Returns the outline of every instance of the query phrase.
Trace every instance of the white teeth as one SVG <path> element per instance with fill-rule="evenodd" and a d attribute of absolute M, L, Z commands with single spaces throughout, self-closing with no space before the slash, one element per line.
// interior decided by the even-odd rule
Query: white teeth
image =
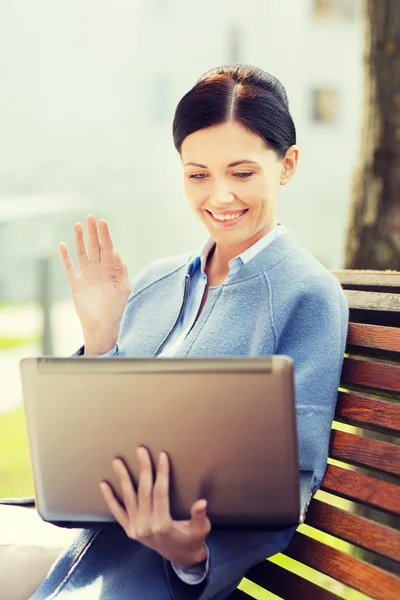
<path fill-rule="evenodd" d="M 229 215 L 230 214 L 224 215 L 217 215 L 213 213 L 212 212 L 213 217 L 217 220 L 224 221 L 237 219 L 243 215 L 245 211 L 240 212 L 242 213 L 233 214 Z"/>

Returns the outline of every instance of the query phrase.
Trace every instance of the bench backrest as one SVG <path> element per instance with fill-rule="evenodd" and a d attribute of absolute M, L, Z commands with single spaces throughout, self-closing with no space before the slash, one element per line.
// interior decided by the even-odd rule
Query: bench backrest
<path fill-rule="evenodd" d="M 335 419 L 332 430 L 328 466 L 321 488 L 310 505 L 305 526 L 300 526 L 285 553 L 272 562 L 268 560 L 251 569 L 245 577 L 286 600 L 325 600 L 342 597 L 343 585 L 356 589 L 377 600 L 400 600 L 400 530 L 400 447 L 399 443 L 400 429 L 400 272 L 344 271 L 332 271 L 343 286 L 350 306 L 350 322 Z M 238 589 L 230 598 L 237 600 L 250 597 Z M 308 571 L 303 565 L 307 565 L 320 573 Z"/>

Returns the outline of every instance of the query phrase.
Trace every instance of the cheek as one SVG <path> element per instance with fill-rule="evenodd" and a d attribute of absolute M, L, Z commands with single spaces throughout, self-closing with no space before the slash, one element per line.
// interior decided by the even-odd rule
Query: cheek
<path fill-rule="evenodd" d="M 237 196 L 244 202 L 250 206 L 260 209 L 265 204 L 266 204 L 270 195 L 270 191 L 269 187 L 265 181 L 260 179 L 255 179 L 248 183 L 237 191 Z"/>
<path fill-rule="evenodd" d="M 202 185 L 197 185 L 190 182 L 185 182 L 184 187 L 186 196 L 189 203 L 193 209 L 199 208 L 204 204 L 206 197 L 206 193 L 204 184 Z"/>

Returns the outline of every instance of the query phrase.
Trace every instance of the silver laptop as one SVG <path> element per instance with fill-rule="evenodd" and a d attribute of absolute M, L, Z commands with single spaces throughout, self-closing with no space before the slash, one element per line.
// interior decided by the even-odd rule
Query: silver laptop
<path fill-rule="evenodd" d="M 99 481 L 108 480 L 120 498 L 118 481 L 111 464 L 113 457 L 121 457 L 129 467 L 134 483 L 138 475 L 136 448 L 141 444 L 148 448 L 155 462 L 161 449 L 168 453 L 171 463 L 171 515 L 175 519 L 188 518 L 191 504 L 199 498 L 207 498 L 209 516 L 213 526 L 244 527 L 277 527 L 294 525 L 303 521 L 311 495 L 313 473 L 299 472 L 294 397 L 293 361 L 285 355 L 255 358 L 75 358 L 28 358 L 21 361 L 22 385 L 38 512 L 44 520 L 66 526 L 83 526 L 87 524 L 114 522 L 100 491 Z"/>

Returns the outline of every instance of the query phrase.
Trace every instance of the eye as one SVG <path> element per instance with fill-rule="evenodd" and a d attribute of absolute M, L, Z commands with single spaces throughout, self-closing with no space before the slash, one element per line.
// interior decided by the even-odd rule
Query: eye
<path fill-rule="evenodd" d="M 206 174 L 202 173 L 197 173 L 199 174 L 193 174 L 188 177 L 191 179 L 198 180 L 202 180 L 206 178 Z"/>
<path fill-rule="evenodd" d="M 236 178 L 241 179 L 246 179 L 253 175 L 255 173 L 251 172 L 238 172 L 234 174 Z"/>

